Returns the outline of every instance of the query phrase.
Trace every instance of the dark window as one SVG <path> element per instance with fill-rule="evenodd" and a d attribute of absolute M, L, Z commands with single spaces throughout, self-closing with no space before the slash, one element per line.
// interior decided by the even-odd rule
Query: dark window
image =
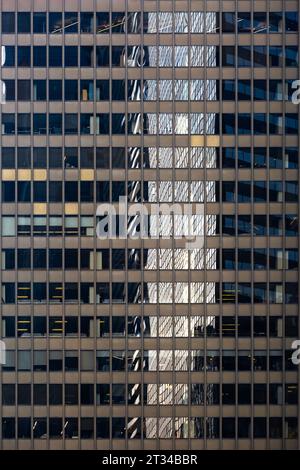
<path fill-rule="evenodd" d="M 238 437 L 241 438 L 245 438 L 250 439 L 251 437 L 251 418 L 243 418 L 239 417 L 238 420 Z"/>
<path fill-rule="evenodd" d="M 33 83 L 33 99 L 36 101 L 46 101 L 46 80 L 34 80 Z"/>
<path fill-rule="evenodd" d="M 2 404 L 5 405 L 11 406 L 15 405 L 16 396 L 15 389 L 15 384 L 2 384 Z"/>
<path fill-rule="evenodd" d="M 81 428 L 80 435 L 81 439 L 93 439 L 94 435 L 94 419 L 92 418 L 81 418 Z"/>
<path fill-rule="evenodd" d="M 254 100 L 267 100 L 267 84 L 266 80 L 254 80 L 253 92 L 254 96 Z"/>
<path fill-rule="evenodd" d="M 2 417 L 2 438 L 5 439 L 15 439 L 15 418 L 8 418 L 4 417 L 3 419 Z"/>
<path fill-rule="evenodd" d="M 5 46 L 5 61 L 4 66 L 7 67 L 13 67 L 15 64 L 15 46 Z"/>
<path fill-rule="evenodd" d="M 65 120 L 64 127 L 64 134 L 67 135 L 73 135 L 78 133 L 78 115 L 76 114 L 65 114 L 64 116 Z"/>
<path fill-rule="evenodd" d="M 2 168 L 15 168 L 16 163 L 15 162 L 15 148 L 11 147 L 2 147 L 2 156 L 1 154 L 2 160 Z"/>
<path fill-rule="evenodd" d="M 46 249 L 34 249 L 33 252 L 33 268 L 38 269 L 45 269 L 47 268 L 46 259 Z"/>
<path fill-rule="evenodd" d="M 253 66 L 256 67 L 266 67 L 267 63 L 267 50 L 266 46 L 254 46 L 253 49 Z"/>
<path fill-rule="evenodd" d="M 65 86 L 65 100 L 68 101 L 77 101 L 78 99 L 78 81 L 76 80 L 65 80 L 64 84 Z"/>
<path fill-rule="evenodd" d="M 38 67 L 46 67 L 46 47 L 44 46 L 34 46 L 33 49 L 33 66 Z"/>
<path fill-rule="evenodd" d="M 99 35 L 99 33 L 104 33 L 108 34 L 110 29 L 110 22 L 109 13 L 105 12 L 98 12 L 100 13 L 96 13 L 96 31 Z"/>
<path fill-rule="evenodd" d="M 34 423 L 33 436 L 35 439 L 43 438 L 47 437 L 47 419 L 45 418 L 32 418 L 34 419 Z"/>
<path fill-rule="evenodd" d="M 90 405 L 94 404 L 94 384 L 81 384 L 81 405 Z"/>
<path fill-rule="evenodd" d="M 78 50 L 77 46 L 65 46 L 65 66 L 68 67 L 77 67 L 78 65 Z"/>
<path fill-rule="evenodd" d="M 2 327 L 3 337 L 8 338 L 14 338 L 15 336 L 16 329 L 15 326 L 15 321 L 14 317 L 3 317 Z"/>
<path fill-rule="evenodd" d="M 238 100 L 251 100 L 251 81 L 249 80 L 238 80 Z"/>
<path fill-rule="evenodd" d="M 34 12 L 33 15 L 33 33 L 46 33 L 47 31 L 46 25 L 47 23 L 47 15 L 46 13 Z"/>
<path fill-rule="evenodd" d="M 238 67 L 251 67 L 252 63 L 251 58 L 251 46 L 238 46 Z"/>
<path fill-rule="evenodd" d="M 62 134 L 62 115 L 60 114 L 51 114 L 50 112 L 49 117 L 49 134 L 53 134 L 60 135 Z"/>
<path fill-rule="evenodd" d="M 2 184 L 2 202 L 14 202 L 15 200 L 15 182 L 5 181 L 3 181 Z"/>
<path fill-rule="evenodd" d="M 17 388 L 18 392 L 18 404 L 21 405 L 30 405 L 31 403 L 31 384 L 18 384 Z"/>
<path fill-rule="evenodd" d="M 104 101 L 108 101 L 109 99 L 110 94 L 109 85 L 109 80 L 97 80 L 96 83 L 96 96 L 97 100 Z"/>
<path fill-rule="evenodd" d="M 76 12 L 65 12 L 64 19 L 64 30 L 65 34 L 77 33 L 78 31 L 78 13 Z"/>
<path fill-rule="evenodd" d="M 238 15 L 237 24 L 238 22 L 238 32 L 241 33 L 247 33 L 251 32 L 251 13 L 249 12 L 239 12 Z"/>
<path fill-rule="evenodd" d="M 5 100 L 8 101 L 14 101 L 15 99 L 15 80 L 3 80 L 5 84 Z"/>
<path fill-rule="evenodd" d="M 81 46 L 80 49 L 80 66 L 83 67 L 91 67 L 94 65 L 93 54 L 93 46 Z M 102 48 L 106 48 L 108 46 L 101 46 Z"/>
<path fill-rule="evenodd" d="M 285 12 L 285 31 L 288 32 L 297 32 L 298 30 L 298 13 L 294 11 L 287 11 L 289 12 Z"/>
<path fill-rule="evenodd" d="M 33 384 L 33 404 L 36 405 L 47 405 L 47 385 L 45 384 Z"/>
<path fill-rule="evenodd" d="M 98 67 L 105 66 L 109 66 L 109 46 L 96 46 L 96 66 Z"/>
<path fill-rule="evenodd" d="M 49 100 L 52 101 L 61 101 L 62 99 L 62 81 L 60 80 L 49 80 Z"/>
<path fill-rule="evenodd" d="M 77 405 L 78 403 L 78 385 L 76 384 L 65 384 L 65 405 Z"/>
<path fill-rule="evenodd" d="M 227 438 L 231 439 L 235 438 L 235 418 L 222 418 L 222 438 Z"/>
<path fill-rule="evenodd" d="M 62 418 L 49 418 L 49 437 L 53 439 L 61 439 L 62 437 L 63 428 L 62 425 Z"/>
<path fill-rule="evenodd" d="M 62 13 L 56 12 L 50 12 L 49 15 L 49 33 L 56 34 L 62 33 Z"/>
<path fill-rule="evenodd" d="M 28 113 L 17 114 L 17 133 L 20 134 L 26 135 L 31 133 L 31 115 Z"/>
<path fill-rule="evenodd" d="M 93 13 L 80 12 L 80 32 L 85 33 L 93 33 L 94 31 L 94 17 Z"/>
<path fill-rule="evenodd" d="M 18 33 L 30 33 L 31 31 L 31 14 L 28 12 L 18 12 L 17 17 L 17 23 Z"/>
<path fill-rule="evenodd" d="M 52 67 L 62 67 L 62 47 L 60 46 L 49 46 L 49 66 Z"/>
<path fill-rule="evenodd" d="M 2 33 L 14 33 L 15 31 L 15 12 L 2 12 Z"/>
<path fill-rule="evenodd" d="M 31 81 L 29 80 L 18 80 L 17 83 L 17 96 L 19 101 L 30 101 L 31 99 Z"/>
<path fill-rule="evenodd" d="M 17 51 L 17 56 L 18 66 L 23 67 L 30 67 L 31 65 L 31 50 L 30 46 L 18 46 Z"/>

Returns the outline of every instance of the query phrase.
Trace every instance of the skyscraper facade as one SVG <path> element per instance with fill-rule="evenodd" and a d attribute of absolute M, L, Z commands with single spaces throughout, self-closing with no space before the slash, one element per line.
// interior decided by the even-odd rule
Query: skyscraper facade
<path fill-rule="evenodd" d="M 299 78 L 299 1 L 286 0 L 1 0 L 0 60 L 1 130 L 0 164 L 1 168 L 1 311 L 0 338 L 6 354 L 0 369 L 0 449 L 142 449 L 146 450 L 257 449 L 300 449 L 299 398 L 300 376 L 293 343 L 300 338 L 298 298 L 299 214 L 298 196 L 299 112 L 296 82 Z M 147 230 L 142 233 L 142 219 L 133 211 L 125 216 L 126 236 L 121 236 L 120 198 L 129 208 L 148 207 Z M 100 237 L 97 229 L 106 219 L 100 209 L 116 208 L 115 233 Z M 162 204 L 165 208 L 189 206 L 192 212 L 188 216 L 150 211 Z M 180 236 L 188 218 L 196 236 L 193 244 Z"/>

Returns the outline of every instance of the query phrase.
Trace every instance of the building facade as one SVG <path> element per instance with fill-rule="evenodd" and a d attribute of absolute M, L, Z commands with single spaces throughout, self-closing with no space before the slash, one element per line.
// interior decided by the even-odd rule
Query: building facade
<path fill-rule="evenodd" d="M 299 449 L 299 367 L 293 359 L 293 342 L 300 338 L 298 299 L 299 214 L 298 195 L 299 167 L 299 107 L 293 98 L 299 74 L 299 3 L 295 0 L 1 0 L 1 136 L 1 324 L 0 337 L 6 349 L 5 361 L 0 367 L 0 445 L 2 449 L 187 449 Z M 98 211 L 99 205 L 117 207 L 120 197 L 131 207 L 141 203 L 150 208 L 160 204 L 192 207 L 192 224 L 202 243 L 192 245 L 177 236 L 185 222 L 171 214 L 149 215 L 146 236 L 138 237 L 142 223 L 137 213 L 126 218 L 126 237 L 121 237 L 119 216 L 115 236 L 99 238 L 96 227 L 105 219 Z M 194 212 L 201 205 L 201 214 Z"/>

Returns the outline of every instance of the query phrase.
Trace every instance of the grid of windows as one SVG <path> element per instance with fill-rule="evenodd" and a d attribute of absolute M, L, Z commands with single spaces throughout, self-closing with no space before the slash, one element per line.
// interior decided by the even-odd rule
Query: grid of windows
<path fill-rule="evenodd" d="M 146 449 L 164 448 L 181 449 L 299 449 L 299 368 L 292 361 L 292 342 L 300 335 L 298 307 L 299 233 L 298 224 L 299 110 L 292 102 L 293 82 L 299 78 L 299 6 L 297 0 L 253 1 L 141 1 L 59 0 L 55 2 L 29 2 L 22 0 L 1 0 L 1 24 L 2 97 L 0 142 L 1 199 L 0 250 L 1 317 L 0 336 L 6 343 L 6 363 L 1 366 L 0 444 L 2 448 L 67 449 L 83 448 Z M 98 240 L 95 229 L 102 219 L 95 212 L 100 203 L 117 203 L 122 196 L 130 203 L 203 203 L 204 214 L 194 219 L 201 236 L 204 225 L 204 247 L 189 249 L 176 239 L 177 219 L 163 215 L 150 217 L 150 229 L 159 226 L 157 238 Z"/>

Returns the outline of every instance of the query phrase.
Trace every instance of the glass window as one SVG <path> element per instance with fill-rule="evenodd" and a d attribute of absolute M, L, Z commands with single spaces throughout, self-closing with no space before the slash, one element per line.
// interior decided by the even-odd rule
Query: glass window
<path fill-rule="evenodd" d="M 253 90 L 254 100 L 267 100 L 267 81 L 265 80 L 254 80 L 253 85 Z"/>
<path fill-rule="evenodd" d="M 2 269 L 14 269 L 15 265 L 15 253 L 14 249 L 3 249 L 2 252 L 1 256 L 2 264 Z"/>
<path fill-rule="evenodd" d="M 222 96 L 224 100 L 234 101 L 235 99 L 235 92 L 236 88 L 235 84 L 235 80 L 223 80 L 222 83 Z"/>
<path fill-rule="evenodd" d="M 110 403 L 110 385 L 108 384 L 97 384 L 96 387 L 96 401 L 97 405 L 111 404 Z"/>
<path fill-rule="evenodd" d="M 15 384 L 2 384 L 2 404 L 5 405 L 11 406 L 15 405 L 16 395 L 15 388 Z"/>
<path fill-rule="evenodd" d="M 237 20 L 238 30 L 239 33 L 247 33 L 251 32 L 251 13 L 247 12 L 240 12 L 239 11 Z"/>
<path fill-rule="evenodd" d="M 251 80 L 238 80 L 238 100 L 251 100 Z M 235 86 L 235 81 L 233 81 L 234 83 L 234 88 Z"/>
<path fill-rule="evenodd" d="M 60 135 L 62 134 L 62 114 L 54 114 L 50 113 L 49 116 L 49 134 L 53 134 Z"/>
<path fill-rule="evenodd" d="M 81 100 L 84 101 L 93 101 L 94 99 L 94 81 L 92 80 L 81 80 L 80 83 L 80 92 Z"/>
<path fill-rule="evenodd" d="M 5 364 L 2 365 L 2 369 L 5 371 L 14 371 L 15 369 L 15 351 L 10 350 L 6 350 L 5 357 Z"/>
<path fill-rule="evenodd" d="M 62 437 L 63 430 L 62 423 L 62 418 L 49 418 L 49 435 L 50 439 L 61 439 Z"/>
<path fill-rule="evenodd" d="M 1 27 L 2 33 L 14 33 L 15 31 L 15 12 L 2 12 L 2 29 Z"/>
<path fill-rule="evenodd" d="M 49 80 L 49 100 L 52 101 L 61 101 L 62 99 L 62 81 L 60 80 Z"/>
<path fill-rule="evenodd" d="M 65 120 L 64 127 L 64 134 L 67 135 L 77 134 L 78 132 L 78 115 L 76 114 L 65 114 L 64 116 Z"/>
<path fill-rule="evenodd" d="M 13 114 L 2 113 L 2 135 L 16 134 L 15 133 L 15 115 Z"/>
<path fill-rule="evenodd" d="M 47 20 L 47 14 L 43 12 L 34 12 L 33 15 L 33 33 L 46 33 L 47 31 L 47 26 L 46 28 Z"/>
<path fill-rule="evenodd" d="M 76 12 L 65 12 L 64 17 L 64 30 L 65 34 L 78 33 L 78 22 L 79 24 L 78 17 L 78 13 Z"/>
<path fill-rule="evenodd" d="M 5 100 L 8 101 L 14 101 L 15 99 L 15 80 L 3 80 L 3 81 L 5 84 Z"/>
<path fill-rule="evenodd" d="M 30 371 L 31 369 L 31 351 L 27 351 L 23 350 L 21 351 L 19 350 L 17 354 L 18 356 L 18 370 L 21 371 Z"/>
<path fill-rule="evenodd" d="M 109 439 L 110 433 L 110 419 L 108 418 L 96 418 L 96 431 L 97 439 Z"/>
<path fill-rule="evenodd" d="M 66 102 L 67 101 L 77 101 L 78 99 L 78 81 L 76 80 L 65 80 L 64 83 L 65 94 L 64 94 Z"/>
<path fill-rule="evenodd" d="M 5 439 L 15 439 L 15 418 L 9 418 L 3 417 L 2 420 L 2 438 Z"/>
<path fill-rule="evenodd" d="M 19 101 L 30 101 L 31 99 L 31 84 L 30 80 L 18 80 L 17 83 L 17 96 Z"/>
<path fill-rule="evenodd" d="M 49 371 L 62 371 L 63 369 L 62 351 L 57 351 L 51 350 L 49 353 Z"/>
<path fill-rule="evenodd" d="M 92 351 L 81 351 L 81 370 L 85 371 L 94 370 L 94 352 Z"/>
<path fill-rule="evenodd" d="M 38 417 L 40 418 L 33 418 L 34 425 L 33 428 L 33 437 L 36 439 L 43 438 L 43 439 L 47 437 L 47 420 L 46 418 L 42 418 Z"/>
<path fill-rule="evenodd" d="M 109 47 L 107 46 L 96 46 L 96 66 L 98 67 L 105 66 L 109 66 Z M 120 53 L 119 51 L 119 56 L 116 50 L 114 56 L 114 60 L 112 64 L 113 65 L 120 65 Z M 123 48 L 119 46 L 119 49 L 123 50 Z M 116 47 L 118 46 L 113 46 Z"/>
<path fill-rule="evenodd" d="M 238 46 L 238 67 L 250 67 L 252 66 L 251 55 L 251 46 Z M 229 46 L 224 46 L 227 47 Z"/>
<path fill-rule="evenodd" d="M 33 49 L 33 66 L 36 67 L 46 67 L 46 47 L 44 46 L 34 46 Z"/>
<path fill-rule="evenodd" d="M 23 67 L 30 67 L 31 65 L 31 50 L 30 46 L 18 46 L 17 51 L 17 62 L 18 66 Z"/>
<path fill-rule="evenodd" d="M 266 46 L 254 46 L 253 49 L 253 63 L 254 67 L 266 67 L 267 63 L 267 50 Z"/>
<path fill-rule="evenodd" d="M 48 132 L 47 131 L 46 114 L 36 114 L 36 112 L 33 116 L 33 133 L 35 134 L 44 135 Z"/>
<path fill-rule="evenodd" d="M 18 12 L 17 17 L 17 23 L 18 33 L 30 33 L 31 31 L 31 16 L 30 12 Z"/>
<path fill-rule="evenodd" d="M 108 34 L 110 29 L 110 22 L 109 13 L 107 12 L 97 12 L 96 15 L 96 30 L 97 34 L 101 34 L 105 33 Z"/>
<path fill-rule="evenodd" d="M 15 321 L 14 317 L 3 317 L 2 322 L 2 336 L 5 338 L 14 338 L 15 336 Z"/>
<path fill-rule="evenodd" d="M 20 134 L 26 135 L 31 133 L 31 115 L 28 113 L 19 113 L 17 116 L 17 133 Z"/>
<path fill-rule="evenodd" d="M 298 12 L 294 11 L 289 11 L 285 12 L 285 31 L 288 32 L 297 32 L 298 30 Z"/>
<path fill-rule="evenodd" d="M 80 15 L 80 32 L 83 33 L 93 33 L 94 31 L 94 17 L 93 13 L 81 12 Z"/>
<path fill-rule="evenodd" d="M 285 63 L 286 67 L 298 67 L 298 62 L 299 54 L 298 47 L 296 46 L 286 46 L 285 49 Z"/>
<path fill-rule="evenodd" d="M 49 67 L 62 67 L 62 47 L 60 46 L 49 46 Z"/>
<path fill-rule="evenodd" d="M 64 50 L 65 56 L 65 66 L 68 67 L 77 67 L 78 65 L 78 50 L 77 46 L 65 46 L 65 52 Z"/>
<path fill-rule="evenodd" d="M 33 83 L 33 99 L 36 101 L 46 101 L 46 80 L 34 80 Z"/>
<path fill-rule="evenodd" d="M 62 13 L 58 12 L 50 12 L 49 15 L 49 33 L 56 34 L 62 33 Z"/>
<path fill-rule="evenodd" d="M 113 80 L 112 83 L 112 99 L 116 101 L 124 101 L 125 99 L 125 81 L 123 80 Z"/>
<path fill-rule="evenodd" d="M 268 32 L 267 23 L 267 14 L 264 12 L 254 12 L 253 15 L 253 31 L 255 34 L 259 34 L 264 33 L 264 34 Z"/>
<path fill-rule="evenodd" d="M 269 49 L 269 63 L 270 67 L 276 67 L 283 66 L 283 50 L 282 46 L 270 46 Z"/>
<path fill-rule="evenodd" d="M 83 67 L 92 67 L 94 64 L 94 50 L 93 46 L 81 46 L 80 49 L 80 66 Z M 107 62 L 109 57 L 108 50 L 109 50 L 108 46 L 101 46 L 101 49 L 105 50 L 107 53 Z"/>
<path fill-rule="evenodd" d="M 283 30 L 283 17 L 282 12 L 270 12 L 269 15 L 269 31 L 272 32 L 282 32 Z"/>
<path fill-rule="evenodd" d="M 30 439 L 31 437 L 31 429 L 32 427 L 31 422 L 31 418 L 18 418 L 18 438 L 21 439 Z"/>
<path fill-rule="evenodd" d="M 110 96 L 110 93 L 109 80 L 97 80 L 96 83 L 96 97 L 97 101 L 108 101 Z"/>
<path fill-rule="evenodd" d="M 15 66 L 15 46 L 5 46 L 5 59 L 4 66 L 7 67 L 11 67 Z"/>
<path fill-rule="evenodd" d="M 17 387 L 18 395 L 17 393 L 18 399 L 18 404 L 23 405 L 30 405 L 31 403 L 31 384 L 18 384 Z"/>

